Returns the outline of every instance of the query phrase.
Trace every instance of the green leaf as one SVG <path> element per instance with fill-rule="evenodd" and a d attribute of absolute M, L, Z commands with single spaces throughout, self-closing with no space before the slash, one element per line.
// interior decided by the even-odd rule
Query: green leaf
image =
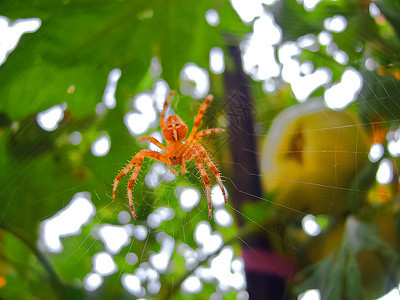
<path fill-rule="evenodd" d="M 398 39 L 400 39 L 400 4 L 398 1 L 390 0 L 382 0 L 380 1 L 374 1 L 374 2 L 378 7 L 381 12 L 385 17 L 391 24 L 396 32 Z"/>
<path fill-rule="evenodd" d="M 369 287 L 362 286 L 362 282 L 360 270 L 360 263 L 364 263 L 368 264 L 371 262 L 360 260 L 360 255 L 364 255 L 366 250 L 374 250 L 375 257 L 381 257 L 384 264 L 390 272 L 395 272 L 400 262 L 397 254 L 394 249 L 377 235 L 377 230 L 373 225 L 361 222 L 351 216 L 347 218 L 342 244 L 336 249 L 326 258 L 306 268 L 301 274 L 305 275 L 307 279 L 295 288 L 299 292 L 303 292 L 309 289 L 315 288 L 319 289 L 323 298 L 330 299 L 364 299 L 366 294 L 369 295 L 370 291 L 366 292 Z"/>
<path fill-rule="evenodd" d="M 362 73 L 364 81 L 362 90 L 359 95 L 358 102 L 360 115 L 364 120 L 366 122 L 386 120 L 385 121 L 397 121 L 400 117 L 400 81 L 393 76 L 388 74 L 382 76 L 373 71 L 365 71 Z"/>

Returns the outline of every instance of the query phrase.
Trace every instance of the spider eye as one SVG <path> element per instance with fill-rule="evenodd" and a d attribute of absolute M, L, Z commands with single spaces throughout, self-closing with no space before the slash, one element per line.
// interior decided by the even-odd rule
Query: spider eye
<path fill-rule="evenodd" d="M 178 124 L 177 122 L 175 125 L 176 128 L 179 128 L 180 126 L 179 122 Z"/>

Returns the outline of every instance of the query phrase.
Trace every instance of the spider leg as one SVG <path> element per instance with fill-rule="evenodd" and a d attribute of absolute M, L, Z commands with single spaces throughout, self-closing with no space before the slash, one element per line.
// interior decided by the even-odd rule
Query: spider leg
<path fill-rule="evenodd" d="M 196 133 L 195 138 L 197 140 L 201 138 L 202 136 L 207 135 L 208 135 L 221 132 L 225 132 L 226 130 L 227 129 L 214 128 L 212 129 L 208 129 L 200 131 Z"/>
<path fill-rule="evenodd" d="M 165 151 L 166 149 L 166 147 L 156 139 L 153 137 L 143 137 L 139 140 L 142 141 L 148 140 L 149 141 L 160 148 L 161 149 Z"/>
<path fill-rule="evenodd" d="M 186 174 L 187 173 L 185 160 L 183 160 L 181 166 L 181 172 L 182 174 Z"/>
<path fill-rule="evenodd" d="M 227 203 L 227 198 L 223 184 L 220 174 L 217 168 L 212 161 L 208 155 L 205 149 L 201 146 L 197 144 L 193 146 L 201 155 L 203 159 L 214 174 L 216 178 L 224 197 L 225 203 Z"/>
<path fill-rule="evenodd" d="M 206 170 L 201 159 L 200 154 L 196 151 L 197 152 L 193 153 L 193 156 L 196 161 L 197 167 L 202 177 L 202 179 L 205 185 L 207 200 L 208 200 L 209 218 L 211 218 L 211 198 L 210 181 L 207 174 Z"/>
<path fill-rule="evenodd" d="M 209 94 L 201 106 L 194 121 L 194 124 L 192 129 L 187 139 L 187 142 L 190 144 L 195 136 L 197 130 L 201 123 L 202 119 L 203 116 L 207 108 L 211 103 L 213 99 L 213 96 Z"/>
<path fill-rule="evenodd" d="M 224 129 L 215 128 L 211 129 L 208 129 L 197 132 L 195 136 L 192 140 L 190 145 L 187 147 L 189 148 L 193 146 L 199 139 L 205 135 L 208 135 L 221 132 L 225 132 L 226 130 Z"/>
<path fill-rule="evenodd" d="M 135 181 L 138 175 L 143 161 L 145 157 L 150 157 L 158 160 L 163 162 L 167 162 L 166 161 L 164 154 L 155 151 L 147 150 L 142 150 L 136 154 L 128 164 L 117 176 L 114 181 L 113 188 L 113 200 L 115 200 L 115 194 L 119 182 L 122 178 L 125 175 L 135 166 L 129 181 L 128 188 L 128 196 L 130 207 L 132 214 L 135 219 L 137 218 L 134 212 L 133 203 L 132 192 L 132 188 Z"/>
<path fill-rule="evenodd" d="M 168 106 L 169 102 L 171 98 L 175 92 L 175 90 L 172 90 L 167 98 L 164 103 L 163 110 L 160 116 L 160 124 L 161 128 L 163 128 L 164 120 L 164 118 L 165 112 Z"/>
<path fill-rule="evenodd" d="M 120 180 L 132 169 L 135 164 L 135 161 L 136 155 L 121 171 L 116 177 L 114 180 L 113 187 L 113 191 L 112 195 L 114 201 L 115 199 L 115 193 Z"/>
<path fill-rule="evenodd" d="M 172 168 L 170 161 L 167 162 L 167 167 L 171 172 L 171 173 L 175 175 L 179 175 L 179 172 L 178 172 Z"/>
<path fill-rule="evenodd" d="M 192 148 L 188 148 L 188 150 L 183 154 L 183 158 L 181 166 L 181 170 L 182 174 L 186 174 L 187 173 L 186 166 L 186 161 L 191 161 L 189 160 L 193 159 L 194 154 L 196 151 L 196 150 Z"/>
<path fill-rule="evenodd" d="M 137 219 L 137 217 L 135 213 L 133 205 L 132 188 L 140 171 L 141 167 L 144 157 L 137 162 L 137 163 L 130 177 L 130 180 L 127 189 L 127 193 L 129 201 L 129 205 L 131 210 L 132 216 L 133 214 L 134 219 Z"/>

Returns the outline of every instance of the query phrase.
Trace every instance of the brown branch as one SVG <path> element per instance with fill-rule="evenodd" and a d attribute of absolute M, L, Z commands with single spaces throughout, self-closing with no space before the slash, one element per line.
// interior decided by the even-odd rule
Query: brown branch
<path fill-rule="evenodd" d="M 240 209 L 245 202 L 257 202 L 262 196 L 262 189 L 260 179 L 259 164 L 256 155 L 258 151 L 256 143 L 257 141 L 254 126 L 254 115 L 256 111 L 253 104 L 249 89 L 249 81 L 248 77 L 243 70 L 240 49 L 234 41 L 228 48 L 231 68 L 224 72 L 224 80 L 226 95 L 226 106 L 229 123 L 230 142 L 232 157 L 232 164 L 231 179 L 235 186 L 231 191 L 234 204 Z M 276 274 L 267 274 L 246 270 L 247 289 L 249 294 L 250 299 L 285 299 L 285 279 Z M 243 239 L 242 248 L 262 249 L 269 251 L 270 247 L 270 242 L 265 233 L 259 233 L 252 236 L 247 236 Z M 244 221 L 241 215 L 238 215 L 239 225 L 243 225 Z"/>

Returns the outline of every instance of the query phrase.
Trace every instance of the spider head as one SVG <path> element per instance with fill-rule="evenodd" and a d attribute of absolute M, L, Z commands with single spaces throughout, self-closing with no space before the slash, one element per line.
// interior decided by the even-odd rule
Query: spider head
<path fill-rule="evenodd" d="M 167 118 L 163 125 L 162 132 L 165 139 L 170 142 L 175 142 L 182 141 L 186 136 L 188 132 L 187 126 L 186 125 L 180 117 L 176 115 L 172 115 Z"/>

